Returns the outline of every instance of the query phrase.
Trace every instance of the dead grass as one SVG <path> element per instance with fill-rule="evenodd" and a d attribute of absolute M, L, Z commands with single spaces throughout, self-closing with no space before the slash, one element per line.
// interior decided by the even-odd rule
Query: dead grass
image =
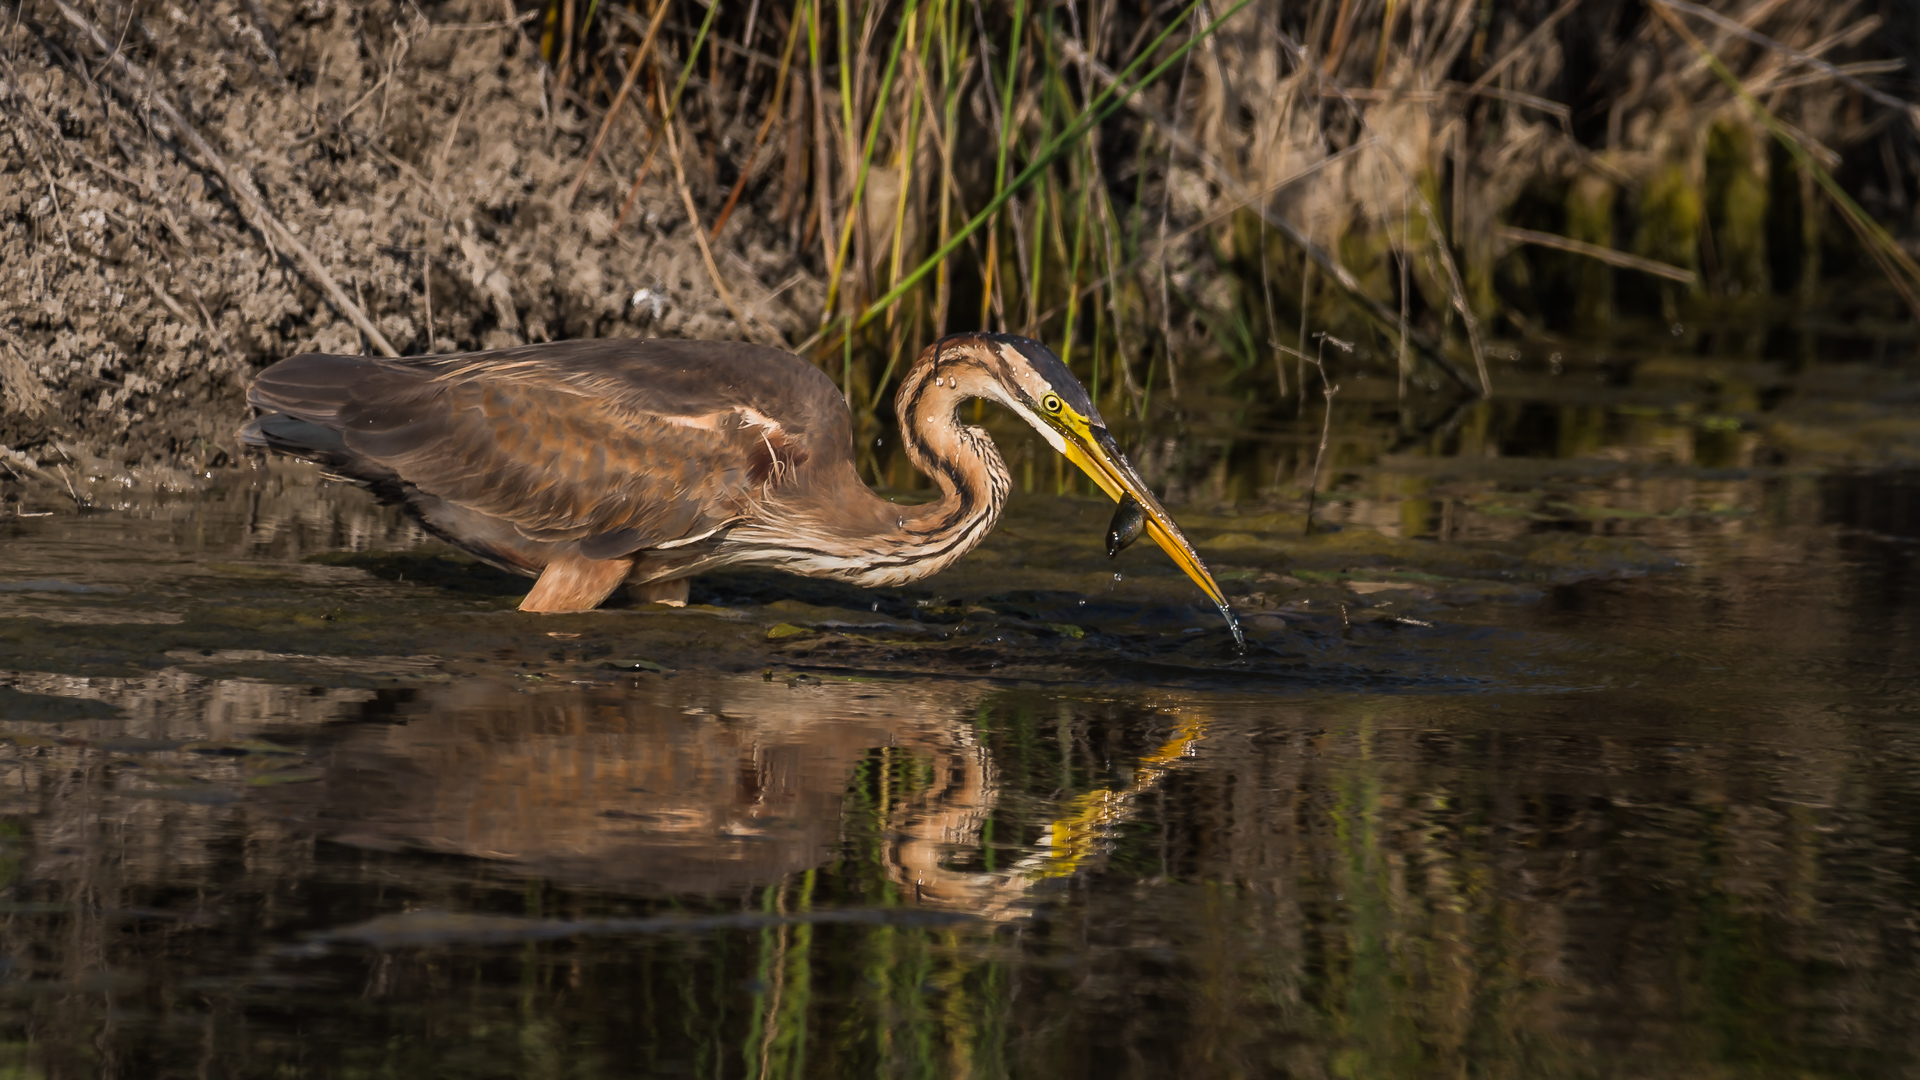
<path fill-rule="evenodd" d="M 1340 363 L 1398 372 L 1403 395 L 1446 385 L 1489 390 L 1483 338 L 1498 334 L 1612 335 L 1638 324 L 1735 315 L 1771 319 L 1811 305 L 1882 311 L 1920 283 L 1898 239 L 1910 233 L 1918 145 L 1897 40 L 1857 3 L 1769 0 L 1478 4 L 1468 0 L 1321 0 L 1295 5 L 1194 0 L 1146 9 L 1114 0 L 676 3 L 672 0 L 338 4 L 229 0 L 201 5 L 24 0 L 0 23 L 0 241 L 12 257 L 0 283 L 8 405 L 0 442 L 121 437 L 135 454 L 224 439 L 241 375 L 298 349 L 429 351 L 611 333 L 758 339 L 814 354 L 865 411 L 884 410 L 892 377 L 934 334 L 983 326 L 1042 336 L 1069 360 L 1115 419 L 1182 402 L 1248 398 L 1294 411 L 1317 396 L 1291 356 L 1317 330 L 1357 342 Z M 1860 288 L 1863 265 L 1899 287 Z"/>

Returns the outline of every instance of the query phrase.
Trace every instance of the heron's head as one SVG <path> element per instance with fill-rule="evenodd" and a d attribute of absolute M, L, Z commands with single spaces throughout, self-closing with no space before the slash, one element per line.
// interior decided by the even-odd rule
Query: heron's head
<path fill-rule="evenodd" d="M 1007 334 L 969 333 L 947 337 L 930 347 L 933 379 L 954 379 L 953 386 L 1003 404 L 1029 423 L 1056 449 L 1117 501 L 1130 494 L 1144 510 L 1146 532 L 1219 608 L 1238 642 L 1243 642 L 1241 631 L 1221 590 L 1188 540 L 1119 448 L 1089 394 L 1064 363 L 1041 342 Z"/>

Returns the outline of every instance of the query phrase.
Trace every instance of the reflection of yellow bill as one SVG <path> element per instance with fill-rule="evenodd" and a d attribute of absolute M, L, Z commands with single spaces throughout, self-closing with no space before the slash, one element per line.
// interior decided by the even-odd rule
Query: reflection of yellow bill
<path fill-rule="evenodd" d="M 1095 428 L 1085 419 L 1064 408 L 1046 418 L 1064 437 L 1063 454 L 1118 502 L 1124 495 L 1132 495 L 1146 513 L 1146 532 L 1205 593 L 1215 604 L 1227 622 L 1237 644 L 1244 646 L 1244 637 L 1224 595 L 1197 553 L 1104 428 Z"/>
<path fill-rule="evenodd" d="M 1038 862 L 1028 867 L 1022 877 L 1031 882 L 1076 874 L 1096 851 L 1104 836 L 1124 820 L 1135 799 L 1160 781 L 1176 762 L 1190 754 L 1193 747 L 1205 734 L 1206 722 L 1196 718 L 1183 721 L 1170 739 L 1157 750 L 1139 759 L 1130 784 L 1121 790 L 1101 790 L 1085 793 L 1074 800 L 1068 814 L 1054 821 L 1041 841 L 1045 846 Z"/>

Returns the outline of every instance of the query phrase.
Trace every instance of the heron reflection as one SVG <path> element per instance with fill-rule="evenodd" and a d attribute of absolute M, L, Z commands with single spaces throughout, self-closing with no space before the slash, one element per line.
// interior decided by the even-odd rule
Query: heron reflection
<path fill-rule="evenodd" d="M 991 754 L 976 736 L 970 709 L 955 708 L 950 686 L 933 695 L 907 685 L 813 684 L 735 677 L 623 687 L 557 687 L 528 692 L 507 683 L 474 678 L 425 690 L 403 710 L 404 723 L 359 724 L 332 749 L 325 782 L 280 797 L 309 801 L 303 812 L 325 837 L 354 847 L 467 856 L 491 861 L 507 872 L 643 895 L 727 894 L 749 890 L 834 861 L 844 848 L 854 781 L 865 766 L 912 759 L 908 790 L 879 798 L 878 860 L 904 896 L 920 903 L 997 918 L 1020 914 L 1036 882 L 1085 870 L 1096 857 L 1103 837 L 1201 734 L 1194 722 L 1180 725 L 1167 745 L 1143 757 L 1126 788 L 1091 792 L 1066 805 L 1030 855 L 992 872 L 957 868 L 955 855 L 977 850 L 1000 793 Z"/>

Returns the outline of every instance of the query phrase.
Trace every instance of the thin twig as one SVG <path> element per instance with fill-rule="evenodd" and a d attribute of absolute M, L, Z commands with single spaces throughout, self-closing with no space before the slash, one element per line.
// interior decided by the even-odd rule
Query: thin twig
<path fill-rule="evenodd" d="M 1660 6 L 1692 15 L 1710 22 L 1724 30 L 1763 47 L 1779 52 L 1803 64 L 1816 68 L 1842 84 L 1883 105 L 1900 111 L 1916 128 L 1920 130 L 1920 106 L 1879 90 L 1848 74 L 1839 67 L 1808 54 L 1751 29 L 1714 11 L 1683 0 L 1653 0 Z"/>
<path fill-rule="evenodd" d="M 482 31 L 515 28 L 538 17 L 542 13 L 538 8 L 524 13 L 514 18 L 482 23 L 467 23 L 431 24 L 426 28 L 429 32 L 436 31 Z"/>
<path fill-rule="evenodd" d="M 1534 244 L 1588 257 L 1620 268 L 1639 271 L 1691 286 L 1697 281 L 1696 272 L 1669 264 L 1557 235 L 1505 225 L 1498 227 L 1497 237 L 1511 242 Z"/>
<path fill-rule="evenodd" d="M 1322 380 L 1322 391 L 1325 398 L 1325 411 L 1323 415 L 1323 424 L 1307 494 L 1303 535 L 1311 535 L 1318 481 L 1329 439 L 1332 403 L 1340 389 L 1338 385 L 1329 382 L 1324 364 L 1324 347 L 1329 342 L 1349 353 L 1354 346 L 1322 331 L 1313 335 L 1319 342 L 1318 354 L 1312 360 Z"/>
<path fill-rule="evenodd" d="M 431 354 L 437 352 L 437 337 L 433 310 L 431 276 L 432 250 L 428 247 L 423 247 L 422 256 L 422 271 L 423 293 L 426 311 L 426 325 L 427 353 Z"/>
<path fill-rule="evenodd" d="M 1303 535 L 1312 535 L 1314 515 L 1318 482 L 1329 439 L 1332 403 L 1340 388 L 1337 384 L 1333 385 L 1324 385 L 1324 370 L 1322 374 L 1325 405 L 1323 423 L 1307 495 Z"/>
<path fill-rule="evenodd" d="M 140 276 L 143 281 L 168 310 L 172 312 L 182 323 L 191 326 L 195 321 L 185 310 L 153 277 L 150 273 L 145 273 Z"/>
<path fill-rule="evenodd" d="M 704 264 L 716 292 L 746 337 L 754 339 L 753 329 L 723 281 L 703 229 L 686 179 L 675 133 L 678 124 L 672 120 L 666 122 L 665 139 L 679 192 Z"/>

